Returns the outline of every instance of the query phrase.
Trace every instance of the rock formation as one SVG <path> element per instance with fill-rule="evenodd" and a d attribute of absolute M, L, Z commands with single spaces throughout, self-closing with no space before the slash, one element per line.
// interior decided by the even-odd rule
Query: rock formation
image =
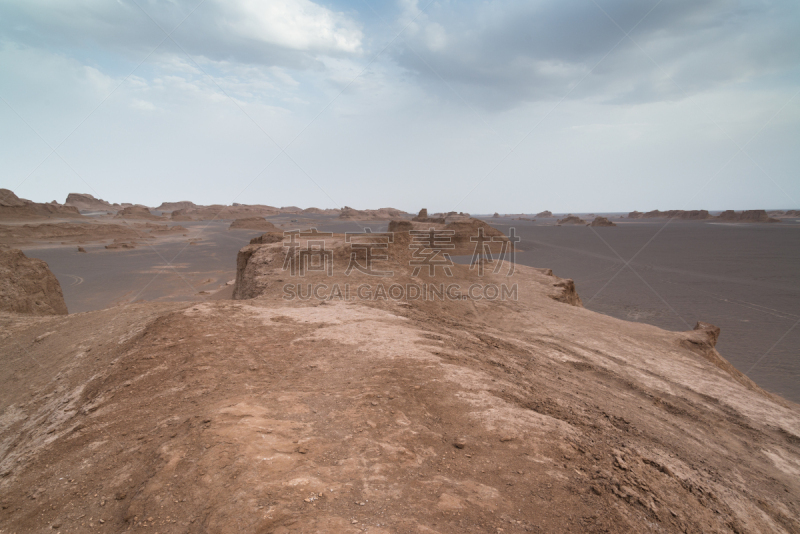
<path fill-rule="evenodd" d="M 536 217 L 545 218 L 549 218 L 553 217 L 553 213 L 547 210 L 546 210 L 536 214 Z"/>
<path fill-rule="evenodd" d="M 771 218 L 765 210 L 748 210 L 740 212 L 736 212 L 733 210 L 727 210 L 719 214 L 718 219 L 729 222 L 761 223 L 769 223 L 780 222 L 779 219 Z"/>
<path fill-rule="evenodd" d="M 185 208 L 173 211 L 171 215 L 172 219 L 178 221 L 201 220 L 233 220 L 241 218 L 256 217 L 264 217 L 282 214 L 279 209 L 271 206 L 261 205 L 248 205 L 236 204 L 231 206 L 220 205 L 200 206 L 192 208 Z"/>
<path fill-rule="evenodd" d="M 672 332 L 595 313 L 580 306 L 574 284 L 545 270 L 499 263 L 500 271 L 453 264 L 451 274 L 412 274 L 414 254 L 408 234 L 399 231 L 376 267 L 394 273 L 388 278 L 347 270 L 353 252 L 342 234 L 328 238 L 332 271 L 308 271 L 301 278 L 285 271 L 287 247 L 278 242 L 248 245 L 238 253 L 235 301 L 147 302 L 63 317 L 3 316 L 0 333 L 1 497 L 0 531 L 6 532 L 380 532 L 795 532 L 799 523 L 800 408 L 743 382 L 713 346 L 719 333 L 710 325 L 686 332 Z M 425 284 L 427 297 L 397 298 L 392 294 Z M 486 287 L 515 286 L 502 299 Z"/>
<path fill-rule="evenodd" d="M 607 219 L 606 217 L 598 216 L 592 221 L 591 226 L 596 227 L 610 227 L 617 226 L 615 223 Z"/>
<path fill-rule="evenodd" d="M 197 205 L 190 201 L 179 201 L 177 202 L 164 202 L 159 206 L 155 209 L 159 211 L 166 212 L 172 212 L 177 210 L 197 208 Z"/>
<path fill-rule="evenodd" d="M 14 193 L 7 189 L 0 189 L 0 219 L 5 220 L 51 219 L 52 218 L 78 218 L 82 217 L 78 209 L 72 206 L 67 206 L 50 203 L 38 203 L 25 199 L 21 199 Z"/>
<path fill-rule="evenodd" d="M 565 218 L 557 220 L 557 224 L 562 225 L 587 225 L 586 221 L 576 216 L 568 214 Z"/>
<path fill-rule="evenodd" d="M 635 211 L 629 213 L 628 218 L 632 219 L 653 218 L 665 218 L 669 219 L 674 218 L 685 220 L 703 220 L 712 218 L 712 217 L 707 210 L 692 210 L 688 211 L 680 210 L 674 210 L 664 211 L 654 210 L 646 213 Z"/>
<path fill-rule="evenodd" d="M 100 211 L 115 210 L 119 207 L 101 199 L 97 199 L 90 194 L 69 193 L 64 204 L 67 206 L 73 206 L 79 210 L 94 211 Z"/>
<path fill-rule="evenodd" d="M 64 315 L 68 313 L 59 282 L 50 270 L 46 262 L 41 260 L 27 257 L 21 250 L 0 248 L 0 311 L 23 314 L 38 315 Z"/>
<path fill-rule="evenodd" d="M 253 217 L 249 218 L 235 219 L 228 228 L 232 229 L 246 229 L 267 231 L 276 229 L 274 224 L 261 217 Z"/>
<path fill-rule="evenodd" d="M 392 208 L 382 208 L 375 210 L 356 210 L 350 207 L 347 206 L 343 207 L 339 216 L 340 219 L 357 220 L 389 220 L 409 217 L 411 214 Z"/>
<path fill-rule="evenodd" d="M 429 217 L 427 208 L 422 208 L 417 216 L 413 217 L 411 220 L 414 222 L 426 223 L 439 224 L 446 224 L 446 217 Z"/>
<path fill-rule="evenodd" d="M 181 226 L 175 226 L 169 227 L 165 224 L 160 224 L 135 222 L 126 224 L 52 223 L 16 225 L 0 225 L 0 243 L 19 246 L 39 242 L 75 243 L 80 244 L 88 242 L 115 239 L 130 240 L 186 232 L 185 228 Z"/>
<path fill-rule="evenodd" d="M 122 219 L 136 219 L 159 220 L 163 220 L 163 218 L 152 214 L 148 208 L 141 206 L 130 206 L 121 210 L 116 214 L 115 218 Z"/>

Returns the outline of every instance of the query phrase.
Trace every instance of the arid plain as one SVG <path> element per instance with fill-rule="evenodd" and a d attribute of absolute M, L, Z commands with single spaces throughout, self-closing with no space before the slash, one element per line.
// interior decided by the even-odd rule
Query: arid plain
<path fill-rule="evenodd" d="M 797 308 L 799 223 L 790 215 L 773 222 L 604 215 L 607 221 L 586 227 L 594 217 L 519 215 L 409 214 L 390 209 L 329 211 L 259 206 L 204 207 L 184 203 L 155 207 L 96 205 L 82 194 L 82 206 L 38 205 L 6 199 L 2 228 L 4 271 L 0 448 L 2 532 L 526 532 L 799 532 L 800 524 L 800 409 L 796 401 Z M 424 227 L 447 233 L 455 265 L 419 251 Z M 283 233 L 298 229 L 299 273 Z M 322 270 L 301 259 L 323 239 Z M 474 236 L 489 236 L 486 254 L 473 263 Z M 363 270 L 373 249 L 381 275 Z M 414 287 L 432 288 L 433 297 L 409 297 Z M 343 232 L 363 232 L 357 245 Z"/>

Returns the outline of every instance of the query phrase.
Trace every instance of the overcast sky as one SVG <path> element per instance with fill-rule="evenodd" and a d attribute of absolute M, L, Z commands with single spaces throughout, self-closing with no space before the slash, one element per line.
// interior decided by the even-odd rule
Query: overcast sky
<path fill-rule="evenodd" d="M 800 208 L 800 2 L 733 0 L 403 0 L 383 2 L 368 0 L 2 0 L 0 14 L 0 185 L 34 201 L 64 200 L 69 192 L 89 193 L 110 201 L 155 205 L 167 201 L 371 208 L 511 213 L 702 209 Z"/>

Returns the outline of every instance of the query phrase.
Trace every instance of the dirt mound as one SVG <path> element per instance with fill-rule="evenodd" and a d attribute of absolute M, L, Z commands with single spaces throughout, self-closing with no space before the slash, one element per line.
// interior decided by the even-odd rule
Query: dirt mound
<path fill-rule="evenodd" d="M 180 201 L 176 202 L 164 202 L 159 206 L 154 209 L 164 212 L 168 211 L 171 212 L 176 210 L 196 208 L 198 206 L 190 201 Z"/>
<path fill-rule="evenodd" d="M 736 212 L 732 210 L 726 210 L 719 215 L 718 219 L 729 222 L 760 223 L 770 223 L 779 222 L 779 219 L 771 218 L 765 210 L 748 210 L 740 212 Z"/>
<path fill-rule="evenodd" d="M 382 208 L 375 210 L 356 210 L 347 206 L 345 206 L 339 215 L 339 219 L 360 220 L 386 220 L 406 218 L 410 217 L 410 214 L 393 208 Z"/>
<path fill-rule="evenodd" d="M 234 229 L 238 228 L 243 229 L 262 230 L 267 231 L 276 229 L 275 225 L 261 217 L 251 217 L 251 218 L 235 219 L 231 224 L 229 228 Z"/>
<path fill-rule="evenodd" d="M 79 210 L 98 211 L 116 210 L 119 209 L 119 205 L 114 205 L 102 199 L 97 199 L 90 194 L 69 193 L 64 204 L 68 206 L 73 206 Z"/>
<path fill-rule="evenodd" d="M 164 220 L 164 218 L 152 214 L 148 208 L 143 206 L 130 206 L 119 211 L 114 217 L 118 219 L 136 219 L 159 220 Z"/>
<path fill-rule="evenodd" d="M 38 259 L 26 257 L 23 252 L 17 249 L 6 249 L 0 248 L 0 311 L 5 312 L 36 315 L 64 315 L 68 313 L 59 282 L 50 270 L 46 262 Z"/>
<path fill-rule="evenodd" d="M 592 221 L 591 226 L 596 227 L 610 227 L 617 226 L 616 224 L 606 218 L 607 217 L 598 216 Z"/>
<path fill-rule="evenodd" d="M 549 218 L 553 217 L 553 213 L 547 210 L 544 211 L 539 213 L 535 215 L 536 217 Z"/>
<path fill-rule="evenodd" d="M 82 217 L 77 208 L 70 206 L 66 206 L 55 203 L 36 203 L 26 199 L 22 199 L 8 189 L 0 189 L 0 219 L 5 220 L 22 220 L 37 219 L 60 218 L 78 218 Z"/>
<path fill-rule="evenodd" d="M 557 224 L 562 225 L 587 225 L 586 221 L 576 216 L 571 215 L 567 215 L 565 218 L 557 220 Z"/>

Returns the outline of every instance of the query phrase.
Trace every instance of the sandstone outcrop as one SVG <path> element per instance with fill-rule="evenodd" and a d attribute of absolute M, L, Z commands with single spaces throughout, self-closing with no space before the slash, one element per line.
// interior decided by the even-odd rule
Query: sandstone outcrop
<path fill-rule="evenodd" d="M 546 210 L 534 215 L 537 217 L 545 218 L 549 218 L 553 217 L 553 213 L 548 210 Z"/>
<path fill-rule="evenodd" d="M 356 210 L 350 207 L 346 206 L 342 208 L 339 217 L 341 219 L 356 220 L 387 220 L 404 218 L 409 217 L 409 214 L 400 210 L 392 208 L 382 208 L 375 210 Z"/>
<path fill-rule="evenodd" d="M 50 270 L 46 262 L 33 258 L 28 258 L 21 250 L 0 248 L 0 311 L 23 314 L 38 315 L 64 315 L 68 313 L 59 282 Z"/>
<path fill-rule="evenodd" d="M 683 210 L 672 210 L 664 211 L 655 210 L 644 213 L 636 211 L 630 212 L 627 218 L 632 219 L 655 218 L 664 218 L 671 219 L 673 218 L 685 220 L 703 220 L 712 218 L 712 217 L 707 210 L 691 210 L 687 211 Z"/>
<path fill-rule="evenodd" d="M 194 203 L 190 201 L 179 201 L 175 202 L 164 202 L 159 206 L 154 209 L 164 212 L 172 212 L 177 210 L 197 208 L 198 206 Z"/>
<path fill-rule="evenodd" d="M 74 207 L 79 210 L 94 211 L 102 211 L 115 210 L 119 209 L 119 205 L 114 205 L 102 199 L 97 199 L 90 194 L 69 193 L 64 204 L 65 205 Z"/>
<path fill-rule="evenodd" d="M 130 206 L 119 211 L 114 217 L 118 219 L 135 219 L 158 220 L 164 220 L 164 218 L 159 216 L 153 215 L 147 207 L 141 206 Z"/>
<path fill-rule="evenodd" d="M 612 227 L 617 226 L 615 223 L 607 219 L 606 217 L 598 216 L 592 221 L 591 226 L 596 227 Z"/>
<path fill-rule="evenodd" d="M 247 229 L 268 231 L 276 229 L 274 224 L 261 217 L 253 217 L 249 218 L 237 219 L 233 221 L 229 227 L 231 229 Z"/>
<path fill-rule="evenodd" d="M 429 217 L 427 208 L 422 208 L 417 216 L 413 217 L 411 220 L 414 222 L 426 223 L 441 224 L 446 224 L 446 217 Z"/>
<path fill-rule="evenodd" d="M 572 215 L 567 215 L 565 218 L 557 220 L 557 224 L 562 225 L 587 225 L 586 221 L 585 221 L 579 217 Z"/>
<path fill-rule="evenodd" d="M 82 216 L 76 207 L 62 205 L 55 203 L 38 203 L 25 199 L 21 199 L 13 192 L 7 189 L 0 189 L 0 220 L 22 220 L 35 219 L 68 218 L 81 218 Z"/>
<path fill-rule="evenodd" d="M 728 222 L 761 223 L 769 223 L 780 222 L 779 219 L 771 218 L 765 210 L 747 210 L 740 212 L 736 212 L 733 210 L 727 210 L 719 214 L 718 219 Z"/>

